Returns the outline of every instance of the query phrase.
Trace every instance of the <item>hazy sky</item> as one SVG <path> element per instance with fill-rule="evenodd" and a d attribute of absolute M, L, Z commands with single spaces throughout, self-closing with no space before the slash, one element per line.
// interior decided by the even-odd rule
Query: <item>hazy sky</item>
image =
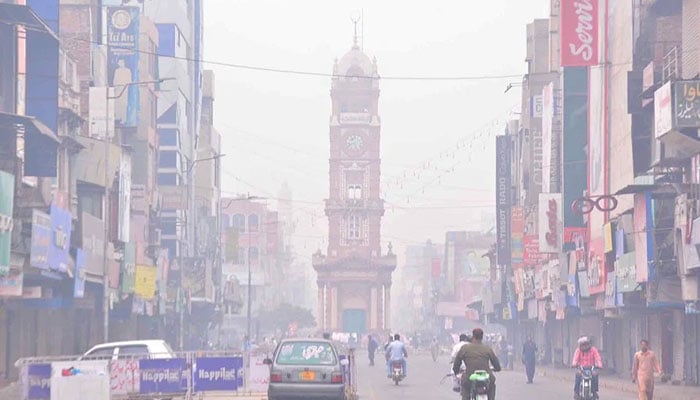
<path fill-rule="evenodd" d="M 316 72 L 331 73 L 334 59 L 342 56 L 352 46 L 353 26 L 350 17 L 364 10 L 364 50 L 370 57 L 377 57 L 380 76 L 424 77 L 477 76 L 521 74 L 525 71 L 525 25 L 535 18 L 547 18 L 549 0 L 449 0 L 417 1 L 384 0 L 358 1 L 302 0 L 205 0 L 205 59 L 218 62 Z M 402 253 L 405 244 L 430 239 L 442 243 L 445 230 L 479 229 L 482 225 L 481 212 L 492 212 L 494 201 L 494 135 L 501 132 L 508 113 L 520 100 L 519 88 L 503 94 L 508 82 L 519 82 L 519 78 L 435 81 L 382 80 L 379 112 L 382 118 L 382 178 L 387 211 L 383 221 L 384 242 L 393 241 L 395 252 Z M 330 78 L 254 71 L 217 65 L 205 65 L 216 74 L 215 126 L 223 135 L 224 196 L 239 192 L 275 198 L 284 180 L 292 187 L 298 228 L 295 246 L 298 257 L 307 258 L 320 246 L 325 253 L 327 224 L 321 200 L 328 197 L 328 127 L 330 111 Z M 488 122 L 489 129 L 479 129 Z M 457 148 L 459 140 L 466 144 Z"/>

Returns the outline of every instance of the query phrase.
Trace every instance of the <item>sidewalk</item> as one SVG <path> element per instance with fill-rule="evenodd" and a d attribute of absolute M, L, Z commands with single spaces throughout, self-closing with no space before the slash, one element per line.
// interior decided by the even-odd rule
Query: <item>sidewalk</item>
<path fill-rule="evenodd" d="M 655 386 L 654 397 L 655 400 L 696 400 L 700 399 L 700 387 L 696 386 L 685 386 L 665 384 L 657 381 Z M 600 382 L 601 397 L 604 397 L 605 388 L 633 393 L 637 393 L 637 385 L 628 380 L 623 379 L 617 376 L 605 375 L 601 375 Z M 543 367 L 538 365 L 536 371 L 536 376 L 547 377 L 558 380 L 571 382 L 573 392 L 573 385 L 574 373 L 572 369 L 561 369 L 550 367 Z M 522 365 L 518 365 L 515 369 L 524 372 Z"/>

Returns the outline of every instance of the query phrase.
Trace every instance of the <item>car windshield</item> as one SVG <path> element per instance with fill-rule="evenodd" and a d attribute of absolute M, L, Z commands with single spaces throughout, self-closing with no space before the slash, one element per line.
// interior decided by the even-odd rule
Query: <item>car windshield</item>
<path fill-rule="evenodd" d="M 322 342 L 292 342 L 290 343 L 283 343 L 280 348 L 278 353 L 276 363 L 282 365 L 333 365 L 337 363 L 335 352 L 330 344 Z"/>

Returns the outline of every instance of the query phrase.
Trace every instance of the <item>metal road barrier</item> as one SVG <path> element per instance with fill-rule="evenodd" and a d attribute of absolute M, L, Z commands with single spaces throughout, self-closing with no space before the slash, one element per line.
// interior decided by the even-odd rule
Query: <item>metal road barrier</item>
<path fill-rule="evenodd" d="M 249 399 L 266 399 L 269 380 L 269 367 L 262 362 L 271 355 L 270 349 L 258 349 L 249 353 L 221 352 L 181 352 L 172 354 L 111 358 L 87 358 L 79 356 L 20 358 L 14 365 L 20 370 L 21 400 L 70 400 L 79 399 L 102 400 L 190 399 L 244 398 Z M 348 350 L 344 355 L 349 361 L 344 372 L 348 400 L 357 400 L 357 369 L 354 350 Z"/>

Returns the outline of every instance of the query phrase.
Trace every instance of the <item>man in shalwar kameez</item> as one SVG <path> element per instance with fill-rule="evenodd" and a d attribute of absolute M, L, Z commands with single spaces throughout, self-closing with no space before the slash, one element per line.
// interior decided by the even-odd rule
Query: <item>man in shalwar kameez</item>
<path fill-rule="evenodd" d="M 634 357 L 632 373 L 632 381 L 638 384 L 638 391 L 639 400 L 653 400 L 654 384 L 654 372 L 661 373 L 661 368 L 658 360 L 653 351 L 649 350 L 649 344 L 647 340 L 641 340 L 640 345 L 640 350 L 635 353 Z"/>

